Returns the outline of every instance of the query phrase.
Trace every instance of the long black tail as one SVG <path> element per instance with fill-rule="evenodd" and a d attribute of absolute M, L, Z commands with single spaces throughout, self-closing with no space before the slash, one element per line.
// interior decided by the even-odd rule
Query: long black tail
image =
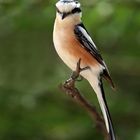
<path fill-rule="evenodd" d="M 110 113 L 109 112 L 108 106 L 106 100 L 104 92 L 102 80 L 100 80 L 99 86 L 100 90 L 99 88 L 98 93 L 96 93 L 98 98 L 99 103 L 103 114 L 107 130 L 108 134 L 109 132 L 110 140 L 116 140 L 114 131 L 112 122 Z"/>

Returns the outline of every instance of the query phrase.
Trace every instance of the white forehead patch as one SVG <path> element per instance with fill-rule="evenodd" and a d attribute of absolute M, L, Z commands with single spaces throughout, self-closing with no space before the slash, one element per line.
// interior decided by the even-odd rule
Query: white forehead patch
<path fill-rule="evenodd" d="M 72 0 L 61 0 L 57 2 L 56 5 L 56 7 L 60 10 L 58 11 L 65 12 L 66 12 L 66 13 L 71 11 L 75 8 L 80 8 L 80 3 L 76 1 Z"/>

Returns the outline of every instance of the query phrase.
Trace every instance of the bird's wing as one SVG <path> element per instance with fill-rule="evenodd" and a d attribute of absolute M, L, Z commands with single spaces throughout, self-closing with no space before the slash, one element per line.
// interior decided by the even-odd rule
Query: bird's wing
<path fill-rule="evenodd" d="M 82 45 L 80 45 L 86 49 L 84 50 L 86 50 L 100 63 L 104 68 L 103 73 L 103 77 L 109 81 L 111 84 L 113 88 L 114 86 L 114 85 L 109 74 L 108 68 L 107 67 L 105 63 L 102 58 L 102 57 L 99 52 L 96 46 L 92 40 L 89 34 L 83 24 L 84 23 L 79 23 L 81 24 L 76 25 L 74 31 L 74 32 L 76 36 L 76 37 Z"/>
<path fill-rule="evenodd" d="M 76 24 L 74 31 L 77 38 L 85 49 L 99 62 L 102 66 L 106 67 L 100 54 L 96 47 L 96 46 L 92 40 L 86 29 L 82 23 L 77 25 Z"/>

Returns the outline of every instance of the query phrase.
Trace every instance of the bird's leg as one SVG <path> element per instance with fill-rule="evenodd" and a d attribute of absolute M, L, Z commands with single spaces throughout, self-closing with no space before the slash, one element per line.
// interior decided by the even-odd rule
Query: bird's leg
<path fill-rule="evenodd" d="M 71 80 L 73 84 L 75 81 L 80 81 L 84 78 L 80 75 L 80 71 L 81 72 L 90 68 L 91 67 L 87 66 L 83 68 L 80 67 L 81 62 L 81 58 L 80 58 L 77 63 L 76 70 L 72 72 L 72 75 L 70 77 L 65 83 L 70 83 L 68 82 L 72 83 L 70 82 Z M 81 79 L 78 79 L 79 78 Z"/>
<path fill-rule="evenodd" d="M 81 57 L 77 63 L 76 71 L 80 74 L 80 72 L 85 71 L 83 70 L 91 69 L 89 68 L 91 67 L 87 66 L 83 68 L 80 67 L 81 61 Z"/>
<path fill-rule="evenodd" d="M 82 80 L 82 76 L 80 76 L 80 72 L 81 72 L 90 68 L 89 66 L 82 68 L 80 66 L 81 62 L 81 58 L 80 58 L 77 63 L 76 70 L 72 72 L 72 74 L 68 80 L 67 79 L 63 85 L 66 89 L 69 89 L 69 91 L 74 90 L 75 92 L 73 93 L 78 93 L 76 92 L 77 90 L 75 87 L 75 82 L 77 81 L 81 81 Z M 77 96 L 73 94 L 70 96 L 74 97 Z M 72 92 L 67 93 L 69 94 Z M 77 78 L 81 77 L 80 78 L 80 79 Z"/>
<path fill-rule="evenodd" d="M 72 79 L 78 81 L 80 81 L 84 78 L 80 75 L 80 71 L 81 72 L 90 68 L 91 67 L 87 66 L 83 68 L 80 67 L 81 62 L 81 58 L 80 58 L 77 63 L 76 70 L 74 71 L 73 72 L 71 76 Z M 81 79 L 78 79 L 79 78 Z"/>

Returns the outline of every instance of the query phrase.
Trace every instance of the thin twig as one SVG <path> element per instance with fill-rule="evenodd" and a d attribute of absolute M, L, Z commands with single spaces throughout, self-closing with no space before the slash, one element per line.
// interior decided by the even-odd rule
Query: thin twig
<path fill-rule="evenodd" d="M 79 77 L 80 72 L 89 68 L 90 67 L 80 68 L 80 64 L 81 60 L 80 58 L 77 64 L 76 71 L 73 72 L 71 77 L 62 85 L 61 84 L 61 89 L 67 94 L 71 96 L 74 100 L 75 101 L 81 105 L 89 114 L 94 121 L 95 119 L 96 125 L 98 129 L 104 136 L 105 140 L 109 140 L 108 133 L 107 133 L 104 121 L 98 112 L 95 106 L 91 105 L 84 97 L 85 96 L 82 96 L 78 89 L 75 86 L 75 82 L 76 82 L 78 77 Z"/>

